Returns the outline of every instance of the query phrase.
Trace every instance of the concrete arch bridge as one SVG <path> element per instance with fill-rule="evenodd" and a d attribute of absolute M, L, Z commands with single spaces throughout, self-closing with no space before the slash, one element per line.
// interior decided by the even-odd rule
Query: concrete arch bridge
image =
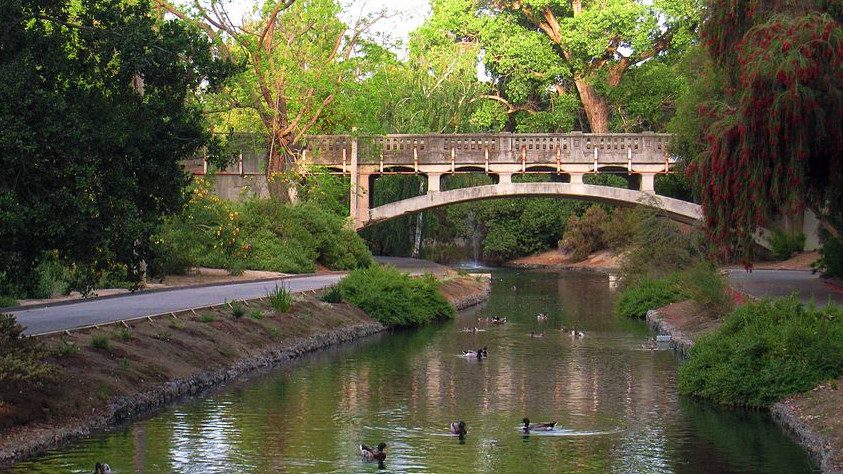
<path fill-rule="evenodd" d="M 319 165 L 334 173 L 348 175 L 351 182 L 351 215 L 355 228 L 359 229 L 400 216 L 451 204 L 486 199 L 539 196 L 578 199 L 621 205 L 658 205 L 672 218 L 687 223 L 702 221 L 700 205 L 655 195 L 655 176 L 672 172 L 675 161 L 666 153 L 669 135 L 652 133 L 628 134 L 588 134 L 575 132 L 567 134 L 522 134 L 392 135 L 368 137 L 333 136 L 310 136 L 302 150 L 300 161 L 310 165 Z M 375 207 L 372 194 L 374 179 L 385 174 L 416 174 L 427 179 L 427 194 Z M 497 184 L 443 191 L 441 187 L 442 176 L 472 172 L 489 174 Z M 584 175 L 601 173 L 623 174 L 627 179 L 630 189 L 584 184 Z M 513 175 L 538 173 L 552 174 L 552 182 L 513 182 Z"/>

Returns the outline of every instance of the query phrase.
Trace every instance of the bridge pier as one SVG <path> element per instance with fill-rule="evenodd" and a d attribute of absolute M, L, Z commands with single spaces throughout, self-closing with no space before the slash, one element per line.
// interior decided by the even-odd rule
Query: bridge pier
<path fill-rule="evenodd" d="M 498 184 L 512 183 L 512 173 L 498 173 L 498 175 L 499 179 Z"/>
<path fill-rule="evenodd" d="M 583 180 L 584 174 L 580 173 L 571 173 L 569 174 L 570 180 L 570 184 L 584 184 Z"/>
<path fill-rule="evenodd" d="M 427 192 L 428 194 L 441 191 L 441 177 L 443 173 L 430 173 L 430 172 L 426 174 L 427 178 Z"/>
<path fill-rule="evenodd" d="M 654 173 L 640 173 L 640 183 L 639 190 L 646 193 L 655 194 L 654 182 L 656 174 Z"/>

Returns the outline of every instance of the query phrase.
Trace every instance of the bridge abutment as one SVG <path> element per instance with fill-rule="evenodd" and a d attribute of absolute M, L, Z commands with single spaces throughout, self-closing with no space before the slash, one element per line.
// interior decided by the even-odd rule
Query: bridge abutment
<path fill-rule="evenodd" d="M 650 193 L 651 194 L 655 194 L 655 173 L 643 173 L 640 175 L 639 190 L 642 192 Z"/>

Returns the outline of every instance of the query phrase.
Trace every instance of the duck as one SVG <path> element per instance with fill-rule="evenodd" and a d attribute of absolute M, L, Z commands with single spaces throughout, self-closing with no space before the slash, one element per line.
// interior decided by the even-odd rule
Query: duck
<path fill-rule="evenodd" d="M 463 356 L 468 357 L 475 357 L 478 359 L 480 359 L 488 357 L 487 349 L 488 348 L 484 347 L 476 350 L 463 350 Z"/>
<path fill-rule="evenodd" d="M 537 321 L 541 322 L 546 321 L 547 321 L 548 317 L 546 313 L 539 313 L 536 317 Z"/>
<path fill-rule="evenodd" d="M 464 421 L 460 421 L 458 422 L 452 422 L 449 426 L 451 434 L 458 435 L 461 440 L 464 439 L 465 435 L 467 434 L 466 425 Z"/>
<path fill-rule="evenodd" d="M 501 318 L 496 316 L 497 317 L 493 317 L 491 321 L 492 324 L 505 324 L 507 321 L 505 317 Z"/>
<path fill-rule="evenodd" d="M 385 451 L 387 446 L 386 443 L 380 442 L 375 449 L 363 444 L 360 445 L 360 454 L 364 460 L 368 462 L 377 461 L 381 463 L 385 460 L 386 456 L 386 452 Z"/>
<path fill-rule="evenodd" d="M 92 473 L 93 474 L 111 474 L 112 472 L 110 467 L 109 464 L 105 463 L 101 463 L 97 462 Z"/>
<path fill-rule="evenodd" d="M 582 338 L 584 337 L 584 333 L 580 331 L 575 330 L 571 330 L 570 335 L 573 337 L 578 338 Z"/>
<path fill-rule="evenodd" d="M 539 333 L 531 332 L 530 335 L 531 338 L 540 338 L 544 337 L 544 333 L 542 332 Z"/>
<path fill-rule="evenodd" d="M 552 431 L 556 424 L 556 422 L 530 423 L 530 420 L 528 418 L 524 418 L 522 421 L 524 425 L 523 430 L 525 434 L 531 431 Z"/>

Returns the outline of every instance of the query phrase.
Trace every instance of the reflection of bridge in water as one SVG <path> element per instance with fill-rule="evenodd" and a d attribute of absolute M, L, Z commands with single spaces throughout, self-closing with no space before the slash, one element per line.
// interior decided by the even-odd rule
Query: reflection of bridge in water
<path fill-rule="evenodd" d="M 454 203 L 505 197 L 550 196 L 589 200 L 621 205 L 658 204 L 673 218 L 687 222 L 699 221 L 702 217 L 700 207 L 692 203 L 665 197 L 655 198 L 655 175 L 672 172 L 673 160 L 666 154 L 669 135 L 645 132 L 638 134 L 587 134 L 576 132 L 567 134 L 496 134 L 348 136 L 308 136 L 299 158 L 299 163 L 322 166 L 330 172 L 349 176 L 351 184 L 351 215 L 357 229 L 399 216 Z M 371 192 L 376 177 L 388 174 L 415 174 L 426 177 L 428 194 L 374 207 Z M 441 177 L 445 175 L 473 172 L 489 174 L 497 184 L 441 191 Z M 630 189 L 584 184 L 583 176 L 594 173 L 612 173 L 626 175 Z M 247 159 L 242 158 L 236 165 L 238 175 L 259 174 L 261 156 L 255 154 Z M 513 175 L 539 173 L 553 175 L 550 182 L 513 183 Z"/>

